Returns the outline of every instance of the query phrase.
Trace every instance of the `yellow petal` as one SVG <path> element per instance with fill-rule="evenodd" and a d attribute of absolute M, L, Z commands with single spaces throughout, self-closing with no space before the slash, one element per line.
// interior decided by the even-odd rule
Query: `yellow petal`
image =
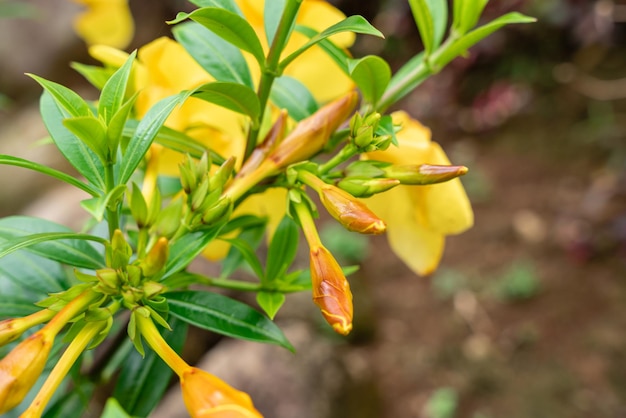
<path fill-rule="evenodd" d="M 76 18 L 74 22 L 75 29 L 79 36 L 83 38 L 88 45 L 101 44 L 117 48 L 125 48 L 131 42 L 134 32 L 134 25 L 131 13 L 126 0 L 94 0 L 88 1 L 84 0 L 79 2 L 87 6 L 87 10 Z"/>
<path fill-rule="evenodd" d="M 409 187 L 398 187 L 365 200 L 368 206 L 387 222 L 387 235 L 390 246 L 394 252 L 411 270 L 420 275 L 426 275 L 432 273 L 439 264 L 444 248 L 444 235 L 430 229 L 420 221 L 420 211 L 414 205 L 414 198 Z"/>

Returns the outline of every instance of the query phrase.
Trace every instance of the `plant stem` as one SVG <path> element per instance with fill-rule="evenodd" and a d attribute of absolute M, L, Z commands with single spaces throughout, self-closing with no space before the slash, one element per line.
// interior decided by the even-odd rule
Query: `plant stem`
<path fill-rule="evenodd" d="M 357 147 L 350 143 L 348 143 L 342 148 L 340 152 L 335 155 L 329 160 L 325 163 L 320 165 L 317 172 L 321 175 L 327 174 L 328 172 L 349 159 L 359 153 Z"/>
<path fill-rule="evenodd" d="M 109 233 L 109 237 L 112 238 L 114 233 L 119 227 L 119 218 L 118 207 L 111 209 L 108 204 L 106 209 L 108 226 Z M 104 168 L 106 194 L 110 193 L 115 187 L 115 181 L 113 168 L 113 164 L 106 164 Z"/>
<path fill-rule="evenodd" d="M 266 60 L 262 73 L 257 94 L 260 102 L 261 110 L 259 117 L 259 123 L 251 128 L 248 135 L 244 157 L 244 162 L 247 160 L 256 146 L 261 124 L 263 120 L 269 97 L 275 78 L 280 76 L 278 67 L 281 54 L 292 32 L 299 9 L 303 0 L 288 0 L 280 21 Z"/>

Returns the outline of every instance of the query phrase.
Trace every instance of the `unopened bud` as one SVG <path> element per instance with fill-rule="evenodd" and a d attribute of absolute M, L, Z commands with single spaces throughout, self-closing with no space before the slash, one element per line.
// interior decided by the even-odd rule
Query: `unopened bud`
<path fill-rule="evenodd" d="M 112 236 L 110 244 L 106 246 L 105 255 L 107 266 L 116 269 L 125 267 L 128 263 L 132 254 L 132 249 L 126 240 L 121 230 L 117 229 Z"/>
<path fill-rule="evenodd" d="M 45 322 L 54 316 L 55 312 L 49 309 L 43 309 L 25 317 L 6 319 L 0 322 L 0 346 L 3 346 L 17 339 L 27 330 L 34 326 Z"/>
<path fill-rule="evenodd" d="M 349 284 L 341 268 L 333 256 L 325 247 L 319 245 L 311 248 L 310 253 L 310 266 L 311 272 L 313 301 L 320 309 L 325 319 L 333 328 L 339 334 L 346 335 L 351 331 L 353 314 L 352 294 L 350 290 Z"/>
<path fill-rule="evenodd" d="M 159 283 L 152 281 L 147 281 L 143 283 L 143 287 L 144 297 L 149 300 L 163 292 L 165 290 L 165 286 Z"/>
<path fill-rule="evenodd" d="M 353 196 L 361 198 L 369 197 L 375 194 L 386 191 L 400 184 L 400 181 L 396 179 L 378 178 L 370 178 L 348 177 L 341 180 L 337 183 L 337 186 L 346 191 Z"/>
<path fill-rule="evenodd" d="M 16 406 L 21 402 L 38 379 L 44 368 L 54 340 L 54 336 L 42 330 L 30 336 L 19 344 L 6 356 L 0 362 L 0 414 L 7 412 Z"/>
<path fill-rule="evenodd" d="M 209 180 L 207 175 L 202 180 L 199 185 L 191 194 L 191 208 L 194 212 L 200 207 L 201 207 L 206 197 L 209 190 Z"/>
<path fill-rule="evenodd" d="M 130 208 L 131 214 L 137 223 L 137 225 L 140 229 L 145 227 L 148 219 L 148 208 L 145 200 L 141 190 L 135 183 L 133 183 L 130 195 Z"/>
<path fill-rule="evenodd" d="M 120 285 L 120 279 L 117 270 L 110 268 L 105 268 L 103 269 L 96 270 L 96 276 L 100 284 L 100 290 L 108 294 L 115 294 Z"/>
<path fill-rule="evenodd" d="M 225 217 L 229 216 L 233 208 L 232 200 L 228 197 L 222 197 L 217 203 L 204 212 L 202 219 L 202 224 L 209 226 L 213 225 L 217 223 Z"/>
<path fill-rule="evenodd" d="M 138 287 L 141 283 L 143 279 L 142 268 L 136 265 L 129 265 L 126 269 L 126 279 L 128 284 L 133 287 Z"/>
<path fill-rule="evenodd" d="M 167 239 L 161 236 L 157 241 L 141 263 L 141 267 L 144 277 L 151 277 L 161 272 L 167 261 L 169 253 L 169 244 Z"/>
<path fill-rule="evenodd" d="M 469 170 L 464 166 L 450 166 L 422 164 L 420 165 L 391 165 L 384 168 L 385 173 L 385 177 L 397 179 L 403 184 L 408 185 L 426 185 L 444 182 L 466 174 Z"/>
<path fill-rule="evenodd" d="M 354 177 L 371 178 L 384 177 L 385 173 L 384 168 L 391 164 L 385 162 L 366 160 L 362 160 L 360 161 L 356 161 L 352 163 L 345 169 L 346 177 Z"/>
<path fill-rule="evenodd" d="M 350 231 L 366 234 L 380 234 L 386 231 L 386 224 L 372 212 L 365 204 L 346 192 L 332 185 L 326 184 L 319 189 L 320 200 L 331 216 L 341 223 L 344 227 Z"/>
<path fill-rule="evenodd" d="M 188 196 L 191 192 L 195 190 L 197 184 L 197 180 L 194 161 L 190 155 L 186 153 L 184 162 L 179 164 L 179 168 L 181 185 L 184 191 Z"/>
<path fill-rule="evenodd" d="M 250 174 L 252 172 L 264 161 L 267 156 L 280 142 L 283 139 L 288 118 L 288 112 L 283 109 L 271 128 L 266 135 L 262 143 L 255 148 L 249 158 L 245 161 L 235 178 L 240 178 Z"/>
<path fill-rule="evenodd" d="M 233 171 L 235 164 L 236 158 L 232 156 L 226 160 L 219 168 L 210 178 L 209 183 L 209 191 L 219 190 L 221 191 L 226 183 L 229 179 Z"/>
<path fill-rule="evenodd" d="M 164 237 L 171 238 L 176 232 L 181 224 L 181 220 L 183 219 L 183 200 L 177 199 L 164 208 L 160 213 L 156 223 L 157 234 Z"/>

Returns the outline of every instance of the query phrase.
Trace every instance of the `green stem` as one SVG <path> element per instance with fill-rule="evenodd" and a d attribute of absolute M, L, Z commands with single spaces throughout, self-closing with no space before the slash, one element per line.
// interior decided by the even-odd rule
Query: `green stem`
<path fill-rule="evenodd" d="M 113 209 L 111 209 L 107 204 L 107 210 L 106 208 L 108 227 L 109 233 L 109 237 L 112 238 L 115 230 L 119 229 L 119 215 L 118 210 L 119 206 Z M 105 180 L 105 195 L 112 191 L 115 187 L 115 180 L 114 175 L 113 164 L 106 164 L 104 168 Z"/>
<path fill-rule="evenodd" d="M 358 150 L 357 147 L 350 143 L 348 143 L 342 148 L 340 152 L 335 155 L 329 160 L 325 163 L 320 165 L 318 171 L 319 174 L 322 175 L 326 174 L 334 168 L 358 154 Z"/>
<path fill-rule="evenodd" d="M 288 0 L 287 4 L 284 10 L 275 35 L 267 57 L 265 65 L 263 69 L 257 95 L 261 106 L 261 112 L 259 116 L 259 123 L 251 128 L 248 135 L 244 157 L 244 161 L 247 160 L 256 146 L 261 125 L 273 83 L 276 77 L 280 76 L 279 69 L 279 63 L 280 57 L 289 38 L 293 29 L 300 6 L 303 0 Z"/>

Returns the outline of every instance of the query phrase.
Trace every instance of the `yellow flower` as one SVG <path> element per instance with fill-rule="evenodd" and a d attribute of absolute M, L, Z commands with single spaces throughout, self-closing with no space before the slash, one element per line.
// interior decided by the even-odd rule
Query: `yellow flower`
<path fill-rule="evenodd" d="M 134 32 L 134 25 L 128 4 L 128 0 L 73 0 L 78 3 L 83 5 L 88 9 L 75 19 L 74 26 L 77 33 L 89 45 L 100 44 L 122 49 L 126 47 L 132 39 Z"/>
<path fill-rule="evenodd" d="M 249 395 L 234 388 L 215 376 L 198 368 L 190 367 L 181 373 L 180 378 L 183 399 L 188 411 L 192 418 L 262 418 L 262 416 L 255 408 Z"/>
<path fill-rule="evenodd" d="M 387 224 L 388 240 L 393 251 L 417 274 L 424 275 L 432 273 L 438 265 L 443 252 L 445 236 L 461 233 L 473 225 L 473 214 L 470 203 L 459 179 L 454 179 L 444 183 L 425 186 L 400 186 L 367 199 L 367 203 Z M 431 131 L 404 112 L 395 112 L 392 116 L 395 124 L 399 124 L 403 127 L 397 134 L 399 146 L 389 148 L 385 151 L 372 152 L 363 157 L 367 159 L 389 162 L 400 165 L 417 164 L 449 165 L 450 161 L 437 143 L 431 141 Z"/>

